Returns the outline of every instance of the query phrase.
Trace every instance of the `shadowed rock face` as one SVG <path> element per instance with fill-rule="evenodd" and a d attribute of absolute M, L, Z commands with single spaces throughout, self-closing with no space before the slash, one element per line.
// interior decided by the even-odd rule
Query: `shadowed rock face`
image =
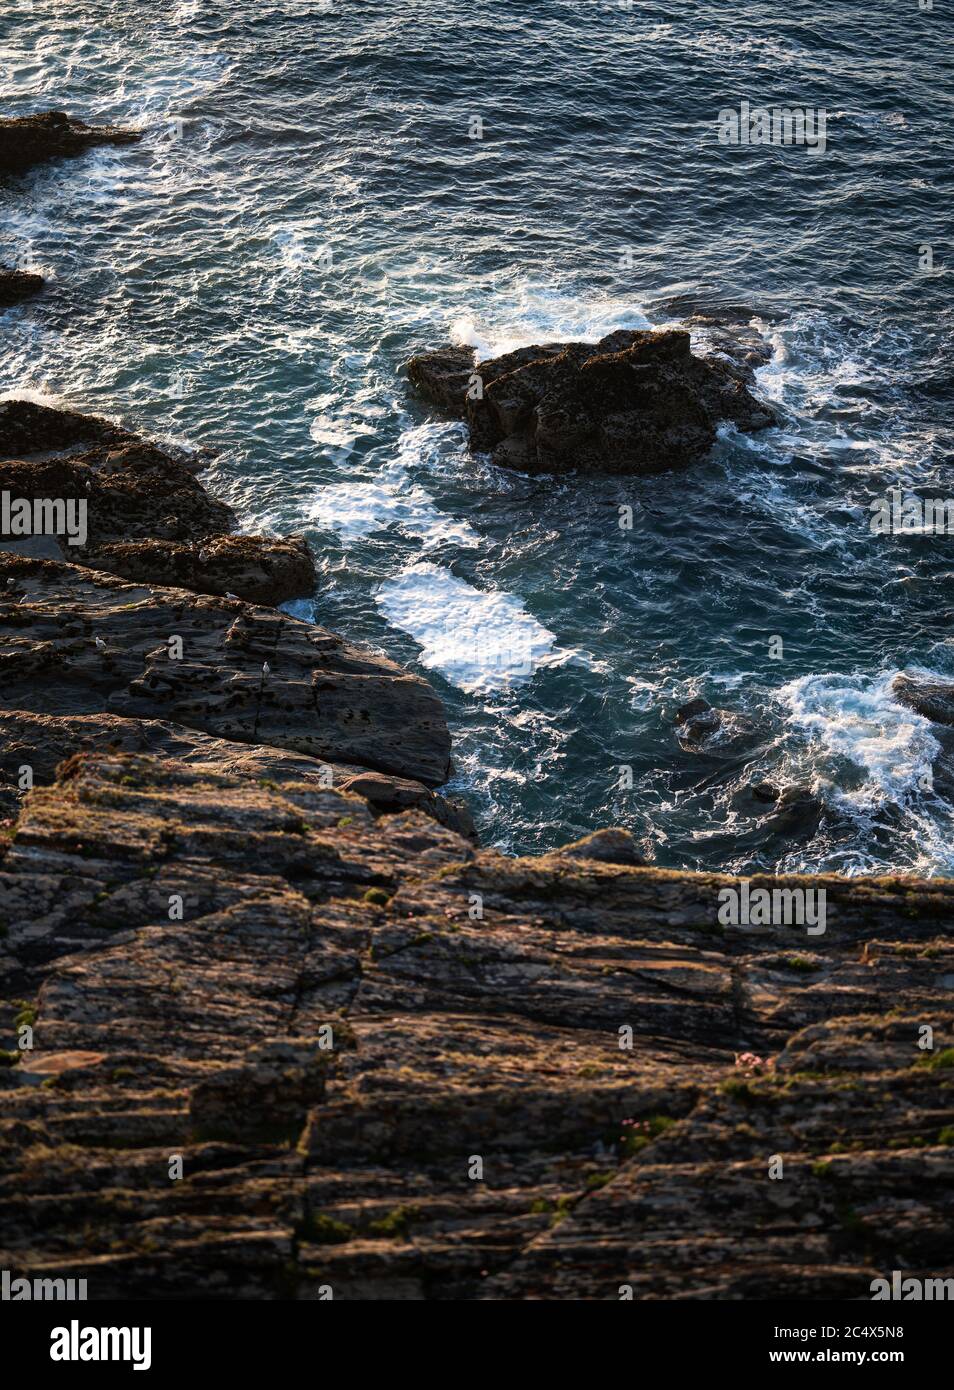
<path fill-rule="evenodd" d="M 775 423 L 771 411 L 750 395 L 742 368 L 724 357 L 698 358 L 691 354 L 688 332 L 669 330 L 659 332 L 619 331 L 603 339 L 596 346 L 574 343 L 529 347 L 477 365 L 471 350 L 450 348 L 412 358 L 408 365 L 409 380 L 419 391 L 441 407 L 467 419 L 472 451 L 490 453 L 493 463 L 529 472 L 597 471 L 644 474 L 684 468 L 712 447 L 719 422 L 730 421 L 748 432 Z"/>
<path fill-rule="evenodd" d="M 53 159 L 78 155 L 97 145 L 119 145 L 132 143 L 141 139 L 138 132 L 110 126 L 91 126 L 60 111 L 48 111 L 30 116 L 0 119 L 0 173 L 20 173 L 37 164 Z"/>
<path fill-rule="evenodd" d="M 415 811 L 376 819 L 359 796 L 303 779 L 287 764 L 277 785 L 205 752 L 203 764 L 102 750 L 68 760 L 55 785 L 33 791 L 0 854 L 0 1028 L 13 1046 L 15 1016 L 32 1018 L 35 1049 L 0 1071 L 0 1261 L 30 1276 L 87 1277 L 90 1296 L 312 1297 L 326 1283 L 338 1298 L 618 1299 L 623 1284 L 643 1298 L 868 1297 L 870 1280 L 890 1268 L 950 1275 L 949 1231 L 954 1199 L 952 1016 L 948 1006 L 954 883 L 905 881 L 786 880 L 828 892 L 828 932 L 813 939 L 796 927 L 718 927 L 718 892 L 732 880 L 613 864 L 581 853 L 515 860 L 480 850 Z M 735 1065 L 736 1053 L 774 1057 L 774 1067 Z M 184 1179 L 169 1181 L 169 1155 L 183 1155 Z M 919 1050 L 922 1024 L 934 1027 L 934 1051 Z M 771 1157 L 782 1156 L 784 1179 L 767 1178 Z"/>
<path fill-rule="evenodd" d="M 0 309 L 8 308 L 37 293 L 43 286 L 43 278 L 37 274 L 14 270 L 0 266 Z"/>
<path fill-rule="evenodd" d="M 241 777 L 275 788 L 288 781 L 333 787 L 363 797 L 375 817 L 416 808 L 474 842 L 477 838 L 473 820 L 465 805 L 435 793 L 418 781 L 332 759 L 317 760 L 307 755 L 259 743 L 251 744 L 220 738 L 162 720 L 99 714 L 64 716 L 0 710 L 0 819 L 17 815 L 22 794 L 18 789 L 19 770 L 28 764 L 38 786 L 54 781 L 58 765 L 80 752 L 124 752 L 174 758 L 197 771 Z"/>
<path fill-rule="evenodd" d="M 0 536 L 0 546 L 12 540 L 16 551 L 68 560 L 129 578 L 274 604 L 314 592 L 315 566 L 305 539 L 225 534 L 237 524 L 233 510 L 207 492 L 194 475 L 201 462 L 172 454 L 107 421 L 17 400 L 0 404 L 0 489 L 13 497 L 73 499 L 85 502 L 88 536 L 84 545 L 73 545 L 60 536 L 26 543 Z"/>

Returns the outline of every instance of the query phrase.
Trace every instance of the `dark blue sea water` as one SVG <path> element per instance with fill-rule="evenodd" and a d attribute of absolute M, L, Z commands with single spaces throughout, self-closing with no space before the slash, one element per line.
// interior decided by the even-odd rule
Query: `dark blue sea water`
<path fill-rule="evenodd" d="M 162 437 L 218 450 L 206 481 L 236 504 L 247 527 L 308 532 L 321 563 L 315 600 L 294 608 L 427 674 L 444 698 L 455 738 L 458 779 L 488 841 L 517 852 L 549 847 L 610 822 L 631 826 L 660 865 L 954 871 L 943 732 L 894 703 L 889 680 L 904 667 L 954 675 L 954 538 L 871 535 L 868 504 L 896 484 L 927 498 L 954 493 L 950 205 L 954 58 L 950 7 L 900 0 L 859 3 L 602 3 L 598 0 L 201 0 L 180 4 L 9 2 L 2 17 L 3 110 L 15 114 L 50 107 L 143 128 L 143 144 L 35 172 L 0 189 L 0 257 L 42 269 L 52 289 L 2 318 L 2 388 L 109 415 Z M 408 398 L 399 370 L 410 353 L 456 339 L 481 350 L 675 321 L 716 304 L 773 344 L 757 388 L 781 410 L 780 428 L 748 439 L 726 430 L 710 457 L 678 477 L 525 479 L 468 456 L 461 429 Z M 827 150 L 719 145 L 717 113 L 742 101 L 827 109 Z M 675 707 L 697 693 L 754 721 L 745 744 L 693 754 L 679 748 L 670 721 Z M 820 813 L 781 827 L 747 789 L 758 780 L 811 789 Z M 529 656 L 527 675 L 505 669 L 514 646 Z M 619 530 L 619 507 L 633 507 L 633 530 Z"/>

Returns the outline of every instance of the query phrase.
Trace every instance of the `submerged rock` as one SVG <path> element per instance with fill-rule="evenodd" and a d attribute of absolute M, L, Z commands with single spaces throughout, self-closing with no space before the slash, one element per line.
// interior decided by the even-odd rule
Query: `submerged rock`
<path fill-rule="evenodd" d="M 771 411 L 752 396 L 737 369 L 720 358 L 701 359 L 691 354 L 689 334 L 678 329 L 655 332 L 617 331 L 594 345 L 570 343 L 528 347 L 476 365 L 471 350 L 451 348 L 414 357 L 408 364 L 409 381 L 425 396 L 468 421 L 471 450 L 490 453 L 493 463 L 527 472 L 562 472 L 577 469 L 646 475 L 685 467 L 710 449 L 722 420 L 752 432 L 775 422 Z"/>
<path fill-rule="evenodd" d="M 75 156 L 96 145 L 123 145 L 138 141 L 141 137 L 139 132 L 112 126 L 91 126 L 60 111 L 47 111 L 23 117 L 0 118 L 0 173 L 21 172 L 39 163 L 55 158 Z"/>
<path fill-rule="evenodd" d="M 15 270 L 0 266 L 0 309 L 8 308 L 39 292 L 44 283 L 43 277 L 37 274 Z"/>
<path fill-rule="evenodd" d="M 912 677 L 900 673 L 892 682 L 892 692 L 896 700 L 901 704 L 935 723 L 954 727 L 954 683 Z"/>
<path fill-rule="evenodd" d="M 709 750 L 711 746 L 730 745 L 751 735 L 755 729 L 753 722 L 746 716 L 733 711 L 714 708 L 704 698 L 695 698 L 679 708 L 674 715 L 673 722 L 677 730 L 677 737 L 683 748 L 693 751 Z"/>

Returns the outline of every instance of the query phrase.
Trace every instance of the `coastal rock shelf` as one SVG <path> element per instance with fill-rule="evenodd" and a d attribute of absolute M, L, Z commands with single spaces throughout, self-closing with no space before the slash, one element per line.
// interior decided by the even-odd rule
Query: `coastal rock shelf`
<path fill-rule="evenodd" d="M 113 714 L 132 719 L 165 719 L 218 737 L 305 753 L 317 759 L 351 763 L 438 786 L 449 776 L 450 741 L 440 700 L 422 679 L 406 673 L 393 663 L 324 630 L 271 609 L 156 586 L 125 584 L 87 568 L 13 556 L 0 550 L 0 706 L 58 715 Z"/>
<path fill-rule="evenodd" d="M 0 493 L 84 504 L 89 530 L 75 547 L 52 535 L 0 538 L 0 1267 L 25 1277 L 85 1279 L 90 1298 L 311 1298 L 330 1285 L 336 1299 L 618 1299 L 626 1286 L 638 1298 L 868 1298 L 871 1280 L 893 1270 L 948 1276 L 954 1195 L 953 881 L 904 879 L 753 879 L 751 887 L 827 894 L 826 929 L 720 924 L 719 897 L 738 880 L 646 867 L 630 834 L 610 826 L 544 857 L 515 859 L 478 847 L 468 812 L 437 791 L 454 772 L 442 703 L 427 683 L 374 652 L 264 605 L 313 590 L 314 564 L 303 540 L 236 535 L 234 514 L 196 480 L 200 465 L 100 419 L 17 401 L 0 403 Z M 473 354 L 455 348 L 412 361 L 410 379 L 444 410 L 468 420 L 472 448 L 529 472 L 586 468 L 639 473 L 684 466 L 710 447 L 720 420 L 759 430 L 773 419 L 749 391 L 761 346 L 720 336 L 715 357 L 693 358 L 685 332 L 622 332 L 596 345 L 546 344 L 475 366 Z M 0 122 L 0 173 L 138 135 L 49 114 Z M 703 751 L 734 729 L 731 714 L 696 702 L 681 712 L 682 740 Z M 904 686 L 898 697 L 950 724 L 951 691 Z M 784 806 L 786 792 L 762 785 L 752 791 Z"/>
<path fill-rule="evenodd" d="M 87 525 L 79 545 L 62 536 L 20 541 L 0 517 L 0 545 L 36 555 L 65 559 L 135 580 L 150 579 L 160 584 L 183 585 L 198 592 L 225 595 L 272 604 L 313 593 L 315 579 L 314 562 L 304 538 L 229 534 L 238 523 L 232 509 L 210 495 L 194 476 L 202 461 L 176 456 L 107 421 L 22 400 L 0 402 L 0 490 L 15 498 L 53 498 L 84 503 Z"/>
<path fill-rule="evenodd" d="M 828 933 L 819 942 L 790 927 L 718 928 L 714 904 L 727 880 L 557 855 L 515 860 L 480 849 L 416 811 L 375 818 L 361 797 L 308 780 L 284 759 L 281 782 L 262 776 L 264 749 L 251 750 L 249 763 L 93 751 L 66 760 L 56 782 L 29 795 L 0 858 L 0 1020 L 10 1046 L 17 1018 L 31 1020 L 36 1047 L 0 1073 L 0 1262 L 31 1277 L 87 1277 L 90 1297 L 312 1297 L 326 1284 L 342 1299 L 613 1299 L 629 1284 L 638 1297 L 742 1298 L 764 1295 L 767 1264 L 778 1296 L 862 1298 L 883 1270 L 947 1272 L 954 1193 L 952 1022 L 945 983 L 954 968 L 954 883 L 903 881 L 792 880 L 828 891 Z M 735 1066 L 735 1053 L 751 1050 L 776 1060 L 769 1068 Z M 922 1024 L 935 1028 L 934 1051 L 919 1051 Z M 780 1154 L 785 1180 L 770 1181 L 768 1163 Z M 183 1179 L 169 1180 L 170 1156 L 182 1157 Z M 620 1028 L 633 1028 L 631 1049 L 620 1048 Z"/>
<path fill-rule="evenodd" d="M 745 383 L 753 378 L 750 364 L 721 354 L 702 359 L 691 354 L 689 333 L 681 330 L 650 331 L 617 331 L 596 344 L 562 343 L 528 347 L 476 364 L 472 349 L 448 348 L 411 358 L 406 371 L 413 387 L 444 410 L 467 420 L 471 451 L 489 453 L 494 464 L 531 473 L 556 473 L 575 470 L 647 475 L 686 467 L 713 446 L 719 422 L 730 421 L 744 431 L 756 431 L 774 423 L 772 411 L 753 396 Z"/>

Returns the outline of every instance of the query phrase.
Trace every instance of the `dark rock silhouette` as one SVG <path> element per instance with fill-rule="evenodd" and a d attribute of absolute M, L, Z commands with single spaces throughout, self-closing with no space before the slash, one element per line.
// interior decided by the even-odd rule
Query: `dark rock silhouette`
<path fill-rule="evenodd" d="M 450 348 L 413 357 L 407 366 L 410 383 L 437 405 L 468 420 L 471 450 L 490 453 L 493 463 L 527 472 L 595 471 L 648 474 L 686 467 L 712 447 L 720 421 L 730 421 L 748 432 L 774 423 L 772 411 L 753 397 L 738 367 L 720 356 L 702 359 L 691 354 L 689 334 L 678 329 L 656 332 L 618 331 L 593 346 L 578 343 L 534 345 L 476 365 L 471 350 Z"/>
<path fill-rule="evenodd" d="M 64 538 L 45 538 L 43 547 L 21 543 L 14 547 L 21 552 L 78 563 L 128 578 L 272 604 L 314 592 L 315 564 L 304 538 L 229 534 L 238 522 L 230 507 L 212 497 L 195 477 L 198 461 L 173 454 L 107 421 L 18 400 L 0 403 L 0 489 L 21 498 L 56 498 L 86 501 L 87 536 L 83 545 L 72 545 Z"/>
<path fill-rule="evenodd" d="M 60 111 L 47 111 L 29 116 L 0 118 L 0 173 L 20 173 L 35 165 L 52 159 L 75 156 L 97 145 L 121 145 L 136 142 L 141 138 L 138 132 L 111 126 L 91 126 Z"/>
<path fill-rule="evenodd" d="M 899 703 L 913 710 L 935 723 L 954 727 L 954 683 L 913 677 L 900 673 L 892 682 L 892 692 Z"/>
<path fill-rule="evenodd" d="M 16 270 L 0 266 L 0 309 L 8 308 L 39 292 L 44 283 L 43 277 L 38 274 Z"/>

